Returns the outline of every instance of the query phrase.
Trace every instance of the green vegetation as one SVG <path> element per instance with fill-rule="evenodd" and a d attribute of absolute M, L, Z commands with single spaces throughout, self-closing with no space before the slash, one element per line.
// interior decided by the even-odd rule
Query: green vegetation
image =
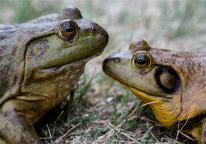
<path fill-rule="evenodd" d="M 61 5 L 61 1 L 59 0 L 51 1 L 33 0 L 1 0 L 0 3 L 1 3 L 0 8 L 1 15 L 0 20 L 0 22 L 4 22 L 10 24 L 15 24 L 22 23 L 29 20 L 42 16 L 47 14 L 54 13 L 58 12 Z"/>
<path fill-rule="evenodd" d="M 35 127 L 43 143 L 77 143 L 81 144 L 86 143 L 149 143 L 196 143 L 181 134 L 177 136 L 176 132 L 172 132 L 160 125 L 155 118 L 151 110 L 148 106 L 141 102 L 129 91 L 106 76 L 101 70 L 101 64 L 104 58 L 115 51 L 127 50 L 131 40 L 141 38 L 146 40 L 152 47 L 156 47 L 177 50 L 198 50 L 204 48 L 206 45 L 205 39 L 206 27 L 205 23 L 206 19 L 206 1 L 116 1 L 112 0 L 110 1 L 92 0 L 80 1 L 72 0 L 68 1 L 64 0 L 43 1 L 39 0 L 24 0 L 22 1 L 7 0 L 1 1 L 0 10 L 1 13 L 0 22 L 4 24 L 17 24 L 47 14 L 59 12 L 66 5 L 72 5 L 77 7 L 81 10 L 83 17 L 92 21 L 96 22 L 107 30 L 110 36 L 110 42 L 102 55 L 95 59 L 91 60 L 86 66 L 85 74 L 81 78 L 73 91 L 71 92 L 69 97 L 57 107 L 49 112 Z"/>

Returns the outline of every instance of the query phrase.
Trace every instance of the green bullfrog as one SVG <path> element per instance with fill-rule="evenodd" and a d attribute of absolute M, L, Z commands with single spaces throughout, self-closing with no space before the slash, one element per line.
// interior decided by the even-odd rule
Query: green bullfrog
<path fill-rule="evenodd" d="M 96 23 L 83 19 L 80 11 L 76 8 L 70 6 L 63 9 L 61 13 L 43 16 L 33 20 L 28 21 L 22 24 L 14 25 L 0 25 L 0 109 L 0 144 L 40 144 L 41 142 L 33 126 L 35 124 L 44 116 L 47 111 L 61 103 L 69 94 L 83 72 L 86 63 L 91 59 L 101 54 L 108 43 L 108 35 L 106 31 Z"/>
<path fill-rule="evenodd" d="M 206 103 L 205 105 L 206 97 L 206 84 L 204 81 L 206 78 L 206 54 L 204 49 L 200 51 L 191 52 L 187 51 L 176 51 L 154 48 L 150 47 L 146 41 L 140 39 L 131 42 L 128 51 L 119 52 L 115 52 L 108 57 L 103 62 L 103 70 L 107 75 L 127 88 L 142 101 L 149 104 L 159 122 L 165 127 L 176 131 L 181 130 L 186 133 L 191 135 L 197 140 L 199 144 L 206 143 Z"/>

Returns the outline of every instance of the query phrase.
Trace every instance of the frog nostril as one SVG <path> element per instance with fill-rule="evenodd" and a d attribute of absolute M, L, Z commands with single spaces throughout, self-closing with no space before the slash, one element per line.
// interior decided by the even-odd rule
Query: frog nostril
<path fill-rule="evenodd" d="M 117 63 L 118 63 L 122 60 L 118 57 L 117 57 L 113 59 L 115 60 L 114 61 Z"/>
<path fill-rule="evenodd" d="M 96 32 L 96 29 L 93 27 L 92 26 L 90 33 L 92 34 Z"/>

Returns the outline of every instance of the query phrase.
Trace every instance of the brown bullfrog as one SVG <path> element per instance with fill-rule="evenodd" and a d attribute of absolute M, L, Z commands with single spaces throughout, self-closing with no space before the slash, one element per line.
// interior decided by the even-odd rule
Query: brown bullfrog
<path fill-rule="evenodd" d="M 74 7 L 66 7 L 61 13 L 48 15 L 17 25 L 0 25 L 0 109 L 0 144 L 6 144 L 14 143 L 17 144 L 37 144 L 41 143 L 39 138 L 33 127 L 45 114 L 47 111 L 56 106 L 67 97 L 82 74 L 86 63 L 91 59 L 101 54 L 108 43 L 108 35 L 106 31 L 97 24 L 84 19 L 78 9 Z"/>
<path fill-rule="evenodd" d="M 107 75 L 127 88 L 142 101 L 146 103 L 151 103 L 149 105 L 152 109 L 157 119 L 163 126 L 176 131 L 182 129 L 182 131 L 191 135 L 198 140 L 198 143 L 206 143 L 206 103 L 205 105 L 206 97 L 206 85 L 205 81 L 206 77 L 206 54 L 204 50 L 195 52 L 181 51 L 174 51 L 156 48 L 152 48 L 143 40 L 136 40 L 131 43 L 128 51 L 114 53 L 105 59 L 103 63 L 103 70 Z"/>

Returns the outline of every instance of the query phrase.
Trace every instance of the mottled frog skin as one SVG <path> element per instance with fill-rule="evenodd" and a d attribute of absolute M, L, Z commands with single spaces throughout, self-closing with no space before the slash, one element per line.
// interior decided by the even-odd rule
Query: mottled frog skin
<path fill-rule="evenodd" d="M 176 51 L 154 48 L 150 47 L 145 40 L 136 40 L 131 43 L 128 51 L 114 53 L 105 59 L 103 63 L 103 70 L 107 75 L 127 88 L 142 101 L 146 103 L 150 103 L 149 105 L 152 109 L 158 121 L 164 126 L 177 132 L 177 130 L 183 128 L 182 131 L 191 135 L 196 139 L 197 139 L 199 144 L 206 143 L 206 85 L 205 81 L 206 77 L 206 53 L 205 49 L 196 52 Z"/>
<path fill-rule="evenodd" d="M 2 144 L 6 143 L 25 144 L 29 143 L 33 144 L 37 144 L 41 143 L 40 140 L 33 127 L 45 114 L 47 111 L 56 106 L 69 95 L 69 93 L 74 86 L 84 70 L 85 64 L 91 59 L 101 54 L 108 42 L 108 35 L 106 31 L 97 24 L 89 21 L 82 18 L 80 11 L 74 7 L 66 7 L 61 13 L 48 15 L 17 25 L 0 25 L 0 109 L 0 143 Z"/>

